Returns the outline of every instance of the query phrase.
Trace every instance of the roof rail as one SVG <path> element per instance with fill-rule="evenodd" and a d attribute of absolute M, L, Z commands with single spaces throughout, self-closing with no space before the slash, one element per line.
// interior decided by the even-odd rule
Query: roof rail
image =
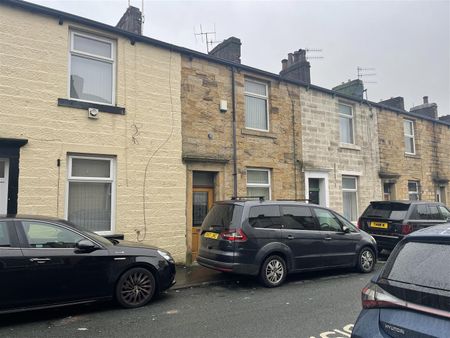
<path fill-rule="evenodd" d="M 309 199 L 276 199 L 276 201 L 291 201 L 306 202 L 310 203 L 312 201 Z"/>
<path fill-rule="evenodd" d="M 239 200 L 237 201 L 244 200 L 250 200 L 259 199 L 260 202 L 262 202 L 266 199 L 265 198 L 264 196 L 233 196 L 232 195 L 231 200 Z"/>

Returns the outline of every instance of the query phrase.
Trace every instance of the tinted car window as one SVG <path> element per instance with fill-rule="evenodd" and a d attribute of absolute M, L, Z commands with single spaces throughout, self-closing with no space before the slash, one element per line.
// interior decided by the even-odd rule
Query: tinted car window
<path fill-rule="evenodd" d="M 442 206 L 438 205 L 438 208 L 441 213 L 443 217 L 443 219 L 449 219 L 450 217 L 450 213 L 448 209 Z"/>
<path fill-rule="evenodd" d="M 402 220 L 406 217 L 410 204 L 386 202 L 388 203 L 371 203 L 365 211 L 361 217 L 375 218 L 379 218 L 395 220 Z"/>
<path fill-rule="evenodd" d="M 338 220 L 334 214 L 329 211 L 324 209 L 314 208 L 314 211 L 316 215 L 319 222 L 320 230 L 325 231 L 342 231 L 341 225 L 340 225 Z"/>
<path fill-rule="evenodd" d="M 431 219 L 430 211 L 429 210 L 428 205 L 423 204 L 419 204 L 414 206 L 411 214 L 410 219 L 417 220 L 427 220 Z"/>
<path fill-rule="evenodd" d="M 29 221 L 24 221 L 22 224 L 30 247 L 35 248 L 74 248 L 77 242 L 85 238 L 76 233 L 61 227 L 52 224 Z"/>
<path fill-rule="evenodd" d="M 441 220 L 445 219 L 438 210 L 437 205 L 433 205 L 431 204 L 428 206 L 429 210 L 429 215 L 431 220 Z"/>
<path fill-rule="evenodd" d="M 208 230 L 212 227 L 226 230 L 231 227 L 236 228 L 240 226 L 240 221 L 243 207 L 231 204 L 219 204 L 214 206 L 209 212 L 204 220 L 202 224 L 202 230 Z"/>
<path fill-rule="evenodd" d="M 0 247 L 10 247 L 11 245 L 8 231 L 7 224 L 6 222 L 0 222 Z"/>
<path fill-rule="evenodd" d="M 354 225 L 350 222 L 345 219 L 345 218 L 338 214 L 336 214 L 336 216 L 343 225 L 347 226 L 347 227 L 350 231 L 351 232 L 358 232 L 358 231 Z"/>
<path fill-rule="evenodd" d="M 404 283 L 443 290 L 450 291 L 450 265 L 447 258 L 450 257 L 450 245 L 446 244 L 435 244 L 416 242 L 409 242 L 404 245 L 398 254 L 388 274 L 387 279 Z"/>
<path fill-rule="evenodd" d="M 309 207 L 299 206 L 282 206 L 283 222 L 284 227 L 289 229 L 306 230 L 317 230 L 316 222 L 314 217 Z"/>
<path fill-rule="evenodd" d="M 251 207 L 249 213 L 249 222 L 252 227 L 261 228 L 281 228 L 281 223 L 279 206 L 275 205 L 268 205 L 266 206 L 261 206 Z"/>

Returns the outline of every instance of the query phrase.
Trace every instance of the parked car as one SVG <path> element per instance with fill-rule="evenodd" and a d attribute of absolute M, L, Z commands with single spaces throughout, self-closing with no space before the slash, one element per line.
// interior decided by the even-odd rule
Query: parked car
<path fill-rule="evenodd" d="M 288 273 L 340 267 L 356 267 L 363 272 L 371 272 L 377 260 L 376 242 L 371 236 L 360 230 L 342 216 L 331 210 L 320 206 L 292 201 L 265 201 L 261 199 L 256 201 L 244 200 L 236 200 L 217 202 L 207 215 L 202 225 L 199 254 L 196 261 L 203 266 L 221 271 L 258 276 L 266 287 L 275 287 L 282 284 Z"/>
<path fill-rule="evenodd" d="M 410 337 L 438 337 L 447 338 L 450 334 L 450 265 L 448 259 L 450 255 L 450 222 L 421 230 L 405 237 L 395 248 L 381 272 L 362 290 L 362 310 L 353 329 L 352 338 Z"/>
<path fill-rule="evenodd" d="M 447 222 L 450 218 L 450 212 L 444 204 L 436 202 L 414 201 L 372 201 L 358 220 L 358 227 L 370 234 L 376 239 L 379 251 L 385 249 L 392 250 L 399 241 L 406 235 L 420 229 L 431 226 Z"/>
<path fill-rule="evenodd" d="M 66 221 L 53 218 L 30 216 L 0 216 L 0 313 L 59 306 L 113 299 L 125 308 L 133 308 L 145 305 L 158 293 L 174 285 L 175 270 L 174 261 L 168 252 L 145 245 L 105 238 Z"/>

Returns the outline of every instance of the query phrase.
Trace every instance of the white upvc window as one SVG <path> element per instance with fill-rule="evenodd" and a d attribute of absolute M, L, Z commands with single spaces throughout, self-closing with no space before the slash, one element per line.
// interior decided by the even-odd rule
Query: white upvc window
<path fill-rule="evenodd" d="M 271 198 L 271 177 L 269 169 L 262 169 L 252 168 L 247 170 L 247 196 L 253 196 L 258 197 L 262 196 L 269 201 Z"/>
<path fill-rule="evenodd" d="M 408 181 L 408 194 L 409 200 L 413 201 L 420 200 L 419 183 L 418 181 Z"/>
<path fill-rule="evenodd" d="M 349 105 L 345 104 L 339 103 L 339 112 L 340 134 L 340 142 L 346 144 L 354 144 L 354 130 L 353 107 Z"/>
<path fill-rule="evenodd" d="M 245 98 L 245 128 L 252 129 L 264 131 L 269 131 L 268 97 L 268 87 L 266 83 L 256 81 L 248 79 L 246 79 L 245 82 L 244 94 Z"/>
<path fill-rule="evenodd" d="M 353 222 L 357 221 L 358 214 L 357 191 L 357 177 L 351 176 L 342 176 L 342 181 L 343 203 L 343 212 L 345 217 L 349 220 Z"/>
<path fill-rule="evenodd" d="M 70 155 L 68 159 L 68 176 L 66 202 L 66 219 L 87 229 L 102 234 L 114 234 L 115 214 L 115 159 L 110 157 L 98 157 Z"/>
<path fill-rule="evenodd" d="M 405 152 L 406 154 L 415 155 L 416 152 L 415 147 L 414 125 L 414 121 L 410 120 L 404 120 L 404 134 Z"/>
<path fill-rule="evenodd" d="M 70 31 L 69 76 L 69 96 L 71 99 L 88 102 L 112 105 L 115 103 L 115 41 L 94 35 L 75 31 Z"/>

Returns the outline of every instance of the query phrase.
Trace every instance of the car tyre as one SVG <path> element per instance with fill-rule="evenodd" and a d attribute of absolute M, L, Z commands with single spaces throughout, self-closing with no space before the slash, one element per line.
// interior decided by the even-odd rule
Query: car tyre
<path fill-rule="evenodd" d="M 358 256 L 357 266 L 356 266 L 358 271 L 365 273 L 369 273 L 370 272 L 374 269 L 376 261 L 375 255 L 373 249 L 372 249 L 368 247 L 364 247 L 360 252 Z"/>
<path fill-rule="evenodd" d="M 135 308 L 143 306 L 149 302 L 153 297 L 155 295 L 156 285 L 155 279 L 151 271 L 144 268 L 132 268 L 124 273 L 118 280 L 116 288 L 116 299 L 120 305 L 126 308 Z"/>
<path fill-rule="evenodd" d="M 261 267 L 260 274 L 260 279 L 263 285 L 270 288 L 280 286 L 284 281 L 286 277 L 287 273 L 286 263 L 283 258 L 277 255 L 272 255 L 267 257 Z"/>

